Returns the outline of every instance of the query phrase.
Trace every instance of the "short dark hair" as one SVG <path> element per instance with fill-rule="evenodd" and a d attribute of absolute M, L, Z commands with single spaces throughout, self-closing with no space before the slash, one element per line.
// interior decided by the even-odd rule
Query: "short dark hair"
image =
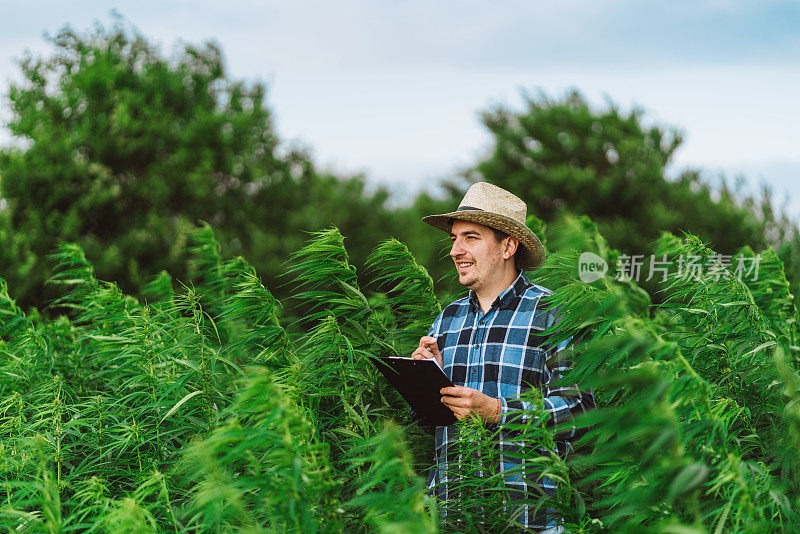
<path fill-rule="evenodd" d="M 493 232 L 496 239 L 498 243 L 508 237 L 510 235 L 500 230 L 493 228 L 489 227 Z"/>

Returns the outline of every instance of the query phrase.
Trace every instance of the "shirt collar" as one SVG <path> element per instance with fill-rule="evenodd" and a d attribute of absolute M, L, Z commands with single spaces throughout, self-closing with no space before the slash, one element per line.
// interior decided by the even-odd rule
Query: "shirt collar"
<path fill-rule="evenodd" d="M 524 271 L 521 270 L 513 283 L 501 293 L 498 296 L 492 304 L 490 308 L 500 308 L 505 307 L 516 298 L 522 294 L 525 290 L 533 285 L 527 277 Z M 469 300 L 472 305 L 479 307 L 479 302 L 476 294 L 473 290 L 469 290 Z"/>

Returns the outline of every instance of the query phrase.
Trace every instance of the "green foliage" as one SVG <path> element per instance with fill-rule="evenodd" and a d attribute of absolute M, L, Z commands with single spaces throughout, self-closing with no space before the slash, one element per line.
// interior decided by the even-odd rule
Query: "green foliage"
<path fill-rule="evenodd" d="M 338 230 L 321 231 L 296 256 L 293 271 L 304 290 L 297 296 L 326 312 L 308 317 L 313 329 L 302 335 L 288 333 L 281 324 L 280 306 L 243 258 L 224 260 L 208 225 L 195 230 L 189 247 L 195 284 L 175 292 L 163 275 L 150 285 L 153 299 L 145 305 L 120 291 L 115 284 L 98 280 L 79 245 L 63 244 L 52 258 L 55 274 L 51 281 L 64 292 L 54 306 L 67 315 L 51 320 L 26 315 L 9 295 L 4 281 L 0 287 L 1 349 L 0 404 L 0 515 L 4 525 L 38 531 L 251 531 L 337 532 L 368 528 L 389 532 L 435 531 L 435 512 L 413 467 L 430 454 L 430 440 L 407 443 L 399 436 L 421 437 L 419 429 L 399 430 L 412 424 L 399 398 L 367 358 L 398 352 L 387 330 L 398 321 L 387 303 L 375 310 L 361 292 Z M 406 290 L 410 303 L 432 296 L 429 279 L 408 255 L 394 263 L 400 269 L 417 269 L 422 286 Z M 383 268 L 387 280 L 399 277 Z"/>
<path fill-rule="evenodd" d="M 420 216 L 454 209 L 463 192 L 462 183 L 444 183 L 445 198 L 435 198 L 423 192 L 394 208 L 387 207 L 387 190 L 368 188 L 364 176 L 335 176 L 316 167 L 308 150 L 282 144 L 275 133 L 272 115 L 265 103 L 266 87 L 229 78 L 219 45 L 185 46 L 168 56 L 118 19 L 111 27 L 80 33 L 67 27 L 48 39 L 53 51 L 44 57 L 26 56 L 20 61 L 22 81 L 8 88 L 12 145 L 0 149 L 0 271 L 23 307 L 48 305 L 59 293 L 43 284 L 53 274 L 45 256 L 61 241 L 78 243 L 103 279 L 116 282 L 122 290 L 138 297 L 149 297 L 151 280 L 163 270 L 183 281 L 192 274 L 186 242 L 198 220 L 212 223 L 227 256 L 244 255 L 266 280 L 279 280 L 285 259 L 303 245 L 307 234 L 334 224 L 348 237 L 352 261 L 363 265 L 375 243 L 392 235 L 405 243 L 431 274 L 443 301 L 459 288 L 452 275 L 452 264 L 445 251 L 446 235 L 418 223 Z M 613 246 L 629 254 L 645 254 L 662 230 L 692 232 L 720 252 L 730 254 L 746 244 L 758 249 L 773 245 L 795 291 L 800 287 L 800 232 L 773 203 L 768 189 L 759 198 L 726 186 L 712 187 L 691 170 L 667 180 L 665 172 L 681 142 L 680 135 L 669 129 L 645 126 L 641 110 L 623 113 L 612 106 L 598 112 L 574 92 L 562 99 L 528 98 L 526 110 L 495 109 L 484 113 L 484 122 L 494 138 L 493 151 L 468 174 L 468 181 L 484 178 L 525 198 L 532 214 L 549 223 L 562 211 L 590 215 Z M 282 301 L 291 293 L 276 282 L 271 291 Z M 531 228 L 544 237 L 537 218 Z M 645 284 L 657 300 L 655 285 Z M 376 291 L 370 279 L 364 288 Z"/>
<path fill-rule="evenodd" d="M 533 492 L 513 502 L 496 468 L 495 429 L 471 420 L 461 422 L 453 490 L 461 499 L 439 504 L 426 495 L 422 476 L 432 458 L 432 438 L 413 423 L 404 403 L 376 370 L 370 359 L 410 353 L 454 288 L 446 235 L 416 223 L 422 214 L 450 211 L 462 194 L 458 184 L 447 184 L 449 198 L 418 195 L 411 205 L 390 212 L 385 191 L 367 192 L 363 177 L 341 178 L 316 170 L 309 153 L 281 148 L 264 102 L 264 87 L 228 79 L 218 45 L 186 46 L 170 58 L 120 24 L 81 35 L 66 28 L 49 40 L 55 50 L 48 58 L 25 57 L 21 63 L 23 81 L 9 90 L 14 146 L 0 150 L 0 193 L 0 282 L 0 525 L 14 532 L 511 532 L 519 529 L 519 504 L 562 516 L 570 532 L 796 532 L 800 523 L 800 387 L 797 314 L 792 290 L 800 281 L 800 234 L 774 207 L 767 192 L 759 199 L 708 186 L 692 170 L 671 181 L 664 173 L 681 141 L 677 133 L 643 125 L 641 112 L 595 111 L 576 93 L 558 101 L 529 98 L 525 112 L 496 109 L 483 117 L 495 140 L 492 156 L 477 165 L 477 174 L 524 197 L 532 209 L 528 224 L 548 248 L 548 261 L 531 276 L 555 292 L 549 303 L 566 312 L 551 334 L 556 341 L 572 337 L 575 368 L 564 381 L 594 388 L 600 409 L 554 430 L 531 390 L 532 408 L 515 419 L 521 477 L 559 481 L 555 495 Z M 589 250 L 614 265 L 622 254 L 657 254 L 672 275 L 646 285 L 606 277 L 586 285 L 577 276 L 578 257 Z M 558 433 L 573 425 L 583 433 L 566 461 L 554 453 Z M 713 277 L 693 278 L 677 274 L 688 256 Z M 758 260 L 758 276 L 737 276 L 736 265 Z M 409 246 L 393 238 L 369 249 L 392 231 Z M 565 217 L 566 209 L 592 217 Z M 29 306 L 46 302 L 45 314 Z M 729 267 L 717 253 L 732 255 Z"/>
<path fill-rule="evenodd" d="M 599 409 L 553 429 L 537 389 L 526 392 L 531 408 L 509 419 L 518 449 L 503 452 L 521 460 L 513 474 L 497 472 L 496 428 L 471 419 L 461 421 L 451 491 L 460 498 L 437 504 L 428 496 L 421 476 L 432 456 L 432 440 L 413 423 L 404 403 L 370 362 L 371 358 L 405 353 L 440 310 L 431 279 L 402 243 L 390 240 L 376 247 L 365 270 L 382 293 L 367 293 L 337 229 L 318 231 L 289 261 L 295 300 L 306 312 L 301 323 L 285 321 L 281 307 L 244 258 L 224 259 L 210 226 L 194 230 L 188 245 L 194 284 L 176 288 L 164 273 L 150 283 L 146 304 L 99 279 L 80 246 L 65 243 L 53 256 L 53 284 L 63 293 L 54 306 L 64 315 L 49 319 L 20 309 L 0 282 L 0 522 L 19 532 L 518 532 L 520 504 L 529 504 L 537 513 L 559 515 L 571 532 L 795 532 L 800 494 L 800 386 L 795 305 L 776 253 L 742 249 L 727 267 L 697 237 L 663 234 L 653 250 L 670 264 L 669 276 L 659 283 L 663 304 L 653 307 L 647 294 L 632 281 L 604 277 L 588 285 L 578 279 L 579 252 L 591 251 L 613 264 L 619 257 L 590 220 L 567 217 L 546 225 L 549 258 L 533 275 L 535 281 L 555 290 L 547 305 L 561 306 L 565 315 L 549 332 L 556 341 L 572 336 L 574 368 L 564 381 L 594 388 Z M 513 501 L 503 476 L 559 482 L 555 494 L 533 491 Z M 698 257 L 709 276 L 696 280 L 678 273 L 681 255 Z M 575 427 L 581 436 L 566 461 L 554 452 L 561 432 Z M 761 261 L 758 277 L 736 275 L 738 258 Z"/>
<path fill-rule="evenodd" d="M 588 216 L 597 221 L 602 233 L 616 246 L 628 252 L 645 250 L 647 243 L 658 235 L 658 231 L 688 229 L 727 251 L 744 243 L 763 246 L 763 236 L 755 218 L 748 210 L 735 206 L 728 197 L 718 203 L 713 201 L 708 187 L 702 187 L 696 175 L 686 173 L 678 182 L 666 181 L 664 170 L 682 141 L 679 134 L 656 127 L 646 128 L 642 123 L 640 110 L 626 115 L 613 107 L 603 112 L 594 112 L 578 93 L 571 93 L 560 101 L 552 101 L 543 96 L 539 99 L 527 98 L 527 109 L 520 114 L 500 108 L 484 114 L 484 122 L 495 137 L 494 154 L 478 166 L 478 171 L 490 181 L 519 194 L 528 201 L 532 211 L 545 220 L 552 220 L 562 208 Z"/>
<path fill-rule="evenodd" d="M 416 334 L 427 330 L 442 310 L 434 292 L 433 281 L 425 268 L 416 262 L 406 245 L 394 239 L 390 239 L 379 245 L 366 261 L 373 272 L 379 288 L 385 290 L 387 298 L 384 304 L 389 306 L 395 319 L 394 330 L 398 336 L 396 342 L 406 349 L 402 353 L 412 351 L 417 347 L 419 340 Z"/>
<path fill-rule="evenodd" d="M 260 370 L 239 393 L 230 411 L 230 420 L 214 430 L 210 436 L 192 446 L 186 469 L 192 490 L 193 521 L 214 526 L 216 531 L 260 528 L 289 529 L 308 532 L 340 530 L 340 508 L 336 498 L 336 487 L 325 450 L 317 440 L 313 427 L 303 419 L 296 405 L 272 380 L 269 374 Z"/>
<path fill-rule="evenodd" d="M 540 278 L 541 283 L 562 282 L 553 302 L 570 310 L 568 316 L 554 329 L 565 335 L 574 325 L 586 326 L 582 343 L 575 348 L 581 357 L 572 374 L 563 380 L 595 387 L 600 408 L 577 423 L 589 430 L 578 444 L 586 453 L 571 462 L 574 484 L 590 495 L 590 515 L 612 531 L 634 531 L 644 527 L 665 530 L 693 527 L 698 531 L 734 532 L 795 531 L 798 482 L 795 460 L 791 413 L 783 411 L 787 395 L 797 395 L 797 347 L 793 343 L 793 319 L 781 320 L 780 315 L 797 317 L 779 265 L 760 273 L 758 284 L 739 280 L 733 267 L 711 268 L 716 254 L 692 235 L 680 240 L 666 233 L 655 249 L 673 261 L 668 279 L 660 285 L 667 301 L 652 316 L 625 305 L 631 284 L 602 279 L 590 285 L 579 282 L 574 262 L 570 271 L 556 267 L 565 257 L 560 251 L 548 259 Z M 696 280 L 677 270 L 679 255 L 700 257 L 707 275 Z M 584 232 L 575 233 L 576 224 L 568 223 L 564 238 L 585 242 Z M 765 290 L 784 299 L 762 310 L 755 302 L 769 302 Z"/>
<path fill-rule="evenodd" d="M 436 531 L 436 516 L 433 504 L 424 494 L 423 480 L 414 471 L 408 449 L 404 444 L 403 433 L 399 427 L 389 424 L 382 432 L 371 438 L 353 441 L 351 452 L 349 456 L 350 468 L 359 472 L 355 496 L 346 504 L 349 509 L 363 510 L 364 525 L 379 532 L 394 533 L 428 533 Z"/>
<path fill-rule="evenodd" d="M 465 419 L 459 423 L 459 438 L 456 442 L 456 461 L 448 467 L 448 477 L 453 477 L 448 487 L 452 498 L 442 505 L 444 516 L 443 526 L 446 531 L 493 532 L 514 532 L 519 531 L 525 504 L 530 506 L 529 512 L 550 519 L 575 513 L 575 506 L 584 506 L 581 502 L 572 502 L 570 479 L 565 462 L 556 452 L 554 434 L 548 426 L 549 413 L 544 409 L 541 392 L 532 388 L 521 397 L 533 403 L 531 409 L 514 416 L 504 429 L 513 432 L 513 441 L 502 452 L 507 461 L 517 462 L 519 466 L 502 472 L 497 469 L 501 460 L 501 452 L 498 447 L 499 428 L 485 425 L 476 419 Z M 528 494 L 516 495 L 513 500 L 505 484 L 505 478 L 527 480 L 533 489 Z M 559 483 L 559 489 L 553 494 L 546 493 L 536 485 L 546 480 Z"/>
<path fill-rule="evenodd" d="M 67 27 L 49 39 L 53 52 L 47 57 L 26 56 L 20 63 L 22 80 L 8 90 L 11 116 L 8 126 L 15 138 L 14 146 L 0 149 L 0 195 L 8 206 L 0 211 L 0 272 L 25 306 L 46 304 L 58 294 L 42 286 L 52 273 L 45 257 L 59 241 L 78 242 L 103 278 L 117 282 L 126 292 L 139 292 L 147 281 L 163 269 L 185 280 L 187 237 L 199 219 L 214 224 L 230 255 L 246 254 L 261 273 L 273 280 L 282 270 L 281 262 L 304 243 L 303 230 L 315 230 L 333 222 L 356 236 L 357 256 L 364 259 L 373 243 L 386 236 L 390 223 L 385 191 L 366 192 L 363 177 L 340 178 L 317 170 L 306 151 L 282 147 L 276 135 L 262 85 L 232 80 L 226 74 L 219 45 L 185 46 L 170 59 L 118 20 L 114 26 L 80 34 Z"/>
<path fill-rule="evenodd" d="M 551 99 L 541 93 L 538 97 L 526 96 L 525 110 L 517 111 L 498 107 L 483 114 L 483 121 L 494 139 L 491 155 L 477 164 L 470 180 L 484 179 L 509 190 L 526 200 L 530 212 L 549 222 L 562 212 L 589 216 L 612 245 L 627 254 L 649 254 L 650 244 L 663 231 L 693 233 L 722 254 L 732 254 L 745 244 L 760 250 L 771 244 L 778 250 L 794 283 L 799 284 L 798 254 L 800 239 L 795 223 L 773 205 L 769 189 L 764 190 L 760 198 L 729 187 L 724 181 L 717 188 L 702 180 L 698 171 L 686 170 L 675 179 L 667 178 L 667 169 L 682 141 L 681 135 L 674 130 L 645 125 L 642 109 L 624 113 L 612 105 L 602 110 L 593 110 L 578 92 L 571 92 L 561 99 Z M 656 291 L 655 285 L 646 284 L 650 291 Z M 459 198 L 463 193 L 457 189 L 453 195 Z"/>

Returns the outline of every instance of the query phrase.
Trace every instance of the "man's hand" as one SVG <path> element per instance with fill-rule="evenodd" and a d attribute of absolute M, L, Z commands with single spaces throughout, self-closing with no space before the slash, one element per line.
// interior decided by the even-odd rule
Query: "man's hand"
<path fill-rule="evenodd" d="M 419 347 L 412 353 L 411 357 L 418 360 L 435 358 L 441 368 L 443 365 L 443 360 L 437 344 L 436 338 L 429 336 L 423 336 L 420 340 Z"/>
<path fill-rule="evenodd" d="M 490 397 L 475 389 L 461 386 L 444 387 L 439 391 L 443 395 L 442 401 L 455 415 L 459 421 L 470 414 L 479 417 L 485 422 L 494 423 L 499 422 L 500 409 L 501 407 L 499 398 Z"/>

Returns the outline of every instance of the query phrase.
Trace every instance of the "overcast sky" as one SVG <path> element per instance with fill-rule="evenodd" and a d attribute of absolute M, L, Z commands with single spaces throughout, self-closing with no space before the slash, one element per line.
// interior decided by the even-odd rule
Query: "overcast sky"
<path fill-rule="evenodd" d="M 19 74 L 14 60 L 26 50 L 48 52 L 43 32 L 55 33 L 68 22 L 75 30 L 88 30 L 95 20 L 110 25 L 109 11 L 114 8 L 145 36 L 169 53 L 179 39 L 195 44 L 212 38 L 222 46 L 231 77 L 265 82 L 279 133 L 285 141 L 298 141 L 311 148 L 317 162 L 339 172 L 364 172 L 371 182 L 387 184 L 402 198 L 474 163 L 488 150 L 490 140 L 479 120 L 479 112 L 497 104 L 521 108 L 521 91 L 559 96 L 574 86 L 600 107 L 607 98 L 624 108 L 644 107 L 647 121 L 681 128 L 686 139 L 670 172 L 674 174 L 687 167 L 702 168 L 708 177 L 744 175 L 753 185 L 765 180 L 779 193 L 790 192 L 793 213 L 800 213 L 800 1 L 703 0 L 662 2 L 636 0 L 547 2 L 482 0 L 438 1 L 425 0 L 267 1 L 146 0 L 106 3 L 73 0 L 69 2 L 0 0 L 0 81 L 4 87 Z M 9 107 L 4 95 L 0 115 L 6 119 Z M 0 143 L 9 143 L 8 131 L 2 131 Z"/>

